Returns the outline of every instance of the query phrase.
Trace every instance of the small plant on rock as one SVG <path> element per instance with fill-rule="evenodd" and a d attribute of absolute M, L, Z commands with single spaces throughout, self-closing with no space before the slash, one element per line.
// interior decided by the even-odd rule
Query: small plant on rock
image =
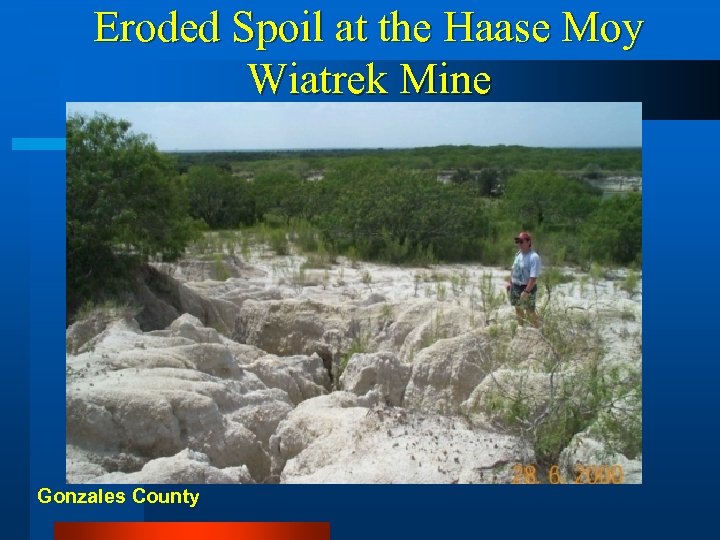
<path fill-rule="evenodd" d="M 372 276 L 369 270 L 368 271 L 367 269 L 362 271 L 361 276 L 361 280 L 363 284 L 367 286 L 370 291 L 372 291 L 372 286 L 371 288 L 372 280 Z"/>
<path fill-rule="evenodd" d="M 479 281 L 480 299 L 480 304 L 485 320 L 486 326 L 496 321 L 499 308 L 504 305 L 507 300 L 506 295 L 498 290 L 493 286 L 492 275 L 488 273 L 483 273 Z"/>
<path fill-rule="evenodd" d="M 217 281 L 225 281 L 231 277 L 231 274 L 226 265 L 221 254 L 214 254 L 213 275 L 213 279 Z"/>
<path fill-rule="evenodd" d="M 629 298 L 632 299 L 637 292 L 638 287 L 640 280 L 638 273 L 633 270 L 629 270 L 624 280 L 620 286 L 622 290 L 626 292 Z"/>
<path fill-rule="evenodd" d="M 341 354 L 337 368 L 337 372 L 334 377 L 334 381 L 339 381 L 340 377 L 347 367 L 348 364 L 353 355 L 367 352 L 369 344 L 369 333 L 360 332 L 352 341 L 348 350 Z"/>

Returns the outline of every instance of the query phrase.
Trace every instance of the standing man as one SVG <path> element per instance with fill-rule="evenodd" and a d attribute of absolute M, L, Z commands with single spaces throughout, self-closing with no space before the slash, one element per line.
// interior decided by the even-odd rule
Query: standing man
<path fill-rule="evenodd" d="M 539 256 L 532 248 L 532 239 L 529 233 L 521 231 L 514 240 L 519 249 L 513 263 L 511 277 L 511 304 L 515 307 L 518 324 L 523 325 L 525 320 L 529 320 L 534 327 L 539 327 L 539 319 L 535 310 L 537 287 L 537 279 L 541 270 L 541 261 Z"/>

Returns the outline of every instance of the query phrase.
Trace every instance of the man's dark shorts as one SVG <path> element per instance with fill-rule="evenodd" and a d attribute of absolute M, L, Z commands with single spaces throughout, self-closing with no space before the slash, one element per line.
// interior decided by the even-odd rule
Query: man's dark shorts
<path fill-rule="evenodd" d="M 513 282 L 510 294 L 510 299 L 511 305 L 524 309 L 535 310 L 536 301 L 537 285 L 534 286 L 527 298 L 521 300 L 521 294 L 525 289 L 525 285 L 515 284 Z"/>

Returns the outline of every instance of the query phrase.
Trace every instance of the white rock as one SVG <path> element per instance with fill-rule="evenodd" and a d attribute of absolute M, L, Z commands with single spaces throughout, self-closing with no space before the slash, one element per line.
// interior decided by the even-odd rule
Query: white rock
<path fill-rule="evenodd" d="M 441 339 L 447 339 L 463 335 L 483 326 L 481 314 L 474 314 L 469 310 L 456 306 L 444 306 L 440 303 L 435 302 L 433 307 L 425 311 L 422 319 L 407 335 L 400 349 L 399 354 L 402 360 L 411 362 L 417 356 L 418 352 Z"/>
<path fill-rule="evenodd" d="M 345 390 L 353 393 L 358 396 L 364 396 L 371 391 L 376 391 L 380 400 L 390 405 L 398 406 L 402 405 L 406 387 L 409 380 L 412 368 L 410 364 L 401 362 L 396 354 L 388 352 L 353 354 L 340 378 L 341 387 Z"/>
<path fill-rule="evenodd" d="M 203 452 L 217 469 L 244 465 L 257 481 L 263 481 L 270 472 L 269 437 L 279 422 L 291 408 L 286 392 L 267 388 L 257 376 L 240 368 L 230 347 L 220 343 L 193 343 L 187 337 L 167 337 L 144 334 L 136 326 L 121 322 L 111 324 L 96 338 L 93 351 L 67 358 L 66 420 L 68 444 L 98 457 L 74 461 L 68 465 L 68 481 L 91 481 L 90 475 L 101 472 L 95 465 L 107 463 L 125 473 L 132 473 L 148 459 L 172 456 L 184 449 Z M 203 330 L 198 322 L 186 317 L 176 326 Z M 135 456 L 135 460 L 119 459 L 121 455 Z"/>
<path fill-rule="evenodd" d="M 171 324 L 169 328 L 171 335 L 188 338 L 197 343 L 214 343 L 221 344 L 222 340 L 217 331 L 212 328 L 205 328 L 197 317 L 186 313 L 182 315 Z"/>
<path fill-rule="evenodd" d="M 322 303 L 306 300 L 258 301 L 248 300 L 243 303 L 238 316 L 233 338 L 240 342 L 256 346 L 271 354 L 284 355 L 311 354 L 327 348 L 322 335 L 331 328 L 340 329 L 342 335 L 346 334 L 354 307 Z"/>
<path fill-rule="evenodd" d="M 518 427 L 493 397 L 501 390 L 506 398 L 522 397 L 531 415 L 541 414 L 548 403 L 552 352 L 538 330 L 519 327 L 511 341 L 506 340 L 515 316 L 512 307 L 506 304 L 483 313 L 477 283 L 488 274 L 492 283 L 483 285 L 502 292 L 506 271 L 469 265 L 440 265 L 429 271 L 368 264 L 335 266 L 301 282 L 294 277 L 305 260 L 304 256 L 268 257 L 266 253 L 243 254 L 242 263 L 228 247 L 222 276 L 213 275 L 217 262 L 185 260 L 174 266 L 156 265 L 176 278 L 169 278 L 156 269 L 148 273 L 144 307 L 136 323 L 130 314 L 101 315 L 68 328 L 66 366 L 67 402 L 67 481 L 200 482 L 253 481 L 320 482 L 471 482 L 511 481 L 512 463 L 532 461 L 532 454 L 515 438 L 494 433 L 498 426 L 510 432 Z M 641 373 L 642 294 L 629 298 L 608 279 L 595 283 L 567 283 L 554 287 L 551 308 L 599 323 L 604 355 L 597 365 L 619 386 L 611 399 L 621 399 L 628 385 L 622 382 Z M 584 360 L 572 357 L 552 377 L 553 384 L 571 383 Z M 348 350 L 367 351 L 351 359 L 341 381 L 331 381 L 328 372 Z M 337 383 L 351 392 L 326 393 Z M 485 316 L 493 322 L 492 333 L 484 332 Z M 581 403 L 583 397 L 569 392 L 569 398 Z M 465 413 L 472 423 L 458 418 Z M 142 328 L 162 328 L 143 333 Z"/>
<path fill-rule="evenodd" d="M 151 484 L 155 483 L 168 484 L 206 484 L 229 483 L 254 483 L 247 468 L 243 466 L 219 469 L 210 465 L 208 458 L 204 454 L 186 449 L 179 452 L 175 456 L 154 459 L 148 462 L 140 471 L 132 473 L 110 473 L 93 478 L 92 483 L 113 484 Z"/>
<path fill-rule="evenodd" d="M 410 409 L 445 414 L 456 414 L 460 412 L 460 404 L 469 397 L 473 390 L 493 368 L 493 356 L 490 342 L 484 331 L 480 330 L 450 339 L 442 339 L 419 352 L 413 362 L 412 374 L 405 393 L 404 406 Z"/>
<path fill-rule="evenodd" d="M 508 347 L 506 361 L 508 365 L 521 369 L 540 372 L 547 371 L 548 367 L 553 365 L 554 358 L 552 349 L 539 331 L 531 327 L 519 327 L 517 330 Z"/>
<path fill-rule="evenodd" d="M 470 428 L 463 418 L 413 414 L 401 408 L 379 406 L 370 409 L 354 406 L 355 397 L 345 392 L 336 392 L 330 395 L 307 400 L 295 409 L 281 424 L 271 443 L 274 471 L 280 473 L 280 481 L 286 483 L 478 483 L 509 482 L 512 478 L 511 464 L 533 459 L 532 452 L 515 437 Z"/>
<path fill-rule="evenodd" d="M 295 405 L 306 399 L 320 395 L 329 391 L 331 384 L 328 371 L 324 366 L 322 360 L 316 353 L 311 356 L 298 355 L 294 356 L 280 357 L 273 355 L 267 355 L 246 366 L 247 371 L 255 374 L 268 388 L 278 388 L 287 392 L 291 402 Z"/>

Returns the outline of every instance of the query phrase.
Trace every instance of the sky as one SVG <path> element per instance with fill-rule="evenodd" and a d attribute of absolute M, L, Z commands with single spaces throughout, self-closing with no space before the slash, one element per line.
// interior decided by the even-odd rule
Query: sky
<path fill-rule="evenodd" d="M 383 103 L 352 102 L 346 103 L 124 103 L 67 103 L 67 113 L 92 115 L 99 112 L 115 118 L 131 121 L 133 132 L 148 134 L 160 151 L 340 148 L 401 148 L 446 145 L 516 145 L 536 147 L 642 147 L 642 108 L 641 103 Z"/>

